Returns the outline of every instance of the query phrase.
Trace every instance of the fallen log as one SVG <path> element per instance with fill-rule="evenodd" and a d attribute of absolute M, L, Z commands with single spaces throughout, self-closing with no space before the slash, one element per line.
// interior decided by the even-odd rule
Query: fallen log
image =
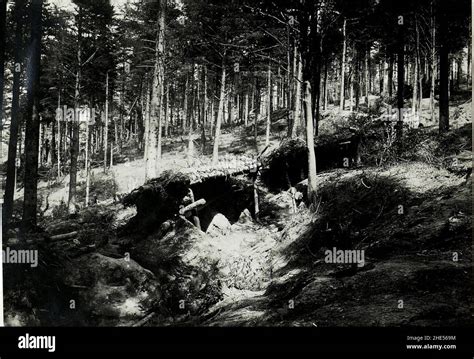
<path fill-rule="evenodd" d="M 194 202 L 180 209 L 179 212 L 180 215 L 185 215 L 185 213 L 193 210 L 203 206 L 206 204 L 206 200 L 205 199 L 201 199 L 199 200 Z"/>
<path fill-rule="evenodd" d="M 74 221 L 72 220 L 68 221 L 57 223 L 46 226 L 45 230 L 48 234 L 55 235 L 73 231 L 81 229 L 81 224 L 77 223 L 77 220 Z"/>
<path fill-rule="evenodd" d="M 133 324 L 132 323 L 132 327 L 140 327 L 144 325 L 155 316 L 155 312 L 152 312 L 137 322 Z"/>
<path fill-rule="evenodd" d="M 68 239 L 72 239 L 77 237 L 78 233 L 78 231 L 75 231 L 71 232 L 63 234 L 54 235 L 50 237 L 50 240 L 55 241 Z"/>

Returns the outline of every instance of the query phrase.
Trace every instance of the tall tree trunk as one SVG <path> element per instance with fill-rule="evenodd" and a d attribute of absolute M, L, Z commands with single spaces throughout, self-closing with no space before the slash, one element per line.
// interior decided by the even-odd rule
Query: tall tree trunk
<path fill-rule="evenodd" d="M 416 56 L 415 56 L 414 60 L 413 73 L 413 85 L 412 104 L 412 111 L 414 115 L 417 113 L 418 108 L 417 108 L 418 88 L 418 60 Z"/>
<path fill-rule="evenodd" d="M 354 84 L 355 88 L 355 109 L 358 110 L 359 108 L 361 92 L 361 63 L 360 58 L 361 58 L 359 50 L 358 52 L 357 50 L 356 55 L 355 78 Z"/>
<path fill-rule="evenodd" d="M 456 67 L 457 71 L 456 76 L 456 88 L 458 89 L 460 88 L 460 84 L 462 79 L 462 62 L 461 58 L 458 58 L 456 62 Z"/>
<path fill-rule="evenodd" d="M 433 12 L 433 0 L 431 6 L 431 13 L 432 11 L 430 23 L 431 27 L 431 43 L 430 66 L 431 77 L 430 94 L 430 118 L 434 123 L 435 115 L 435 111 L 434 94 L 435 90 L 436 72 L 437 74 L 436 67 L 436 31 L 435 20 Z"/>
<path fill-rule="evenodd" d="M 215 135 L 213 149 L 213 157 L 212 162 L 215 166 L 218 162 L 218 156 L 219 146 L 220 132 L 223 115 L 224 108 L 225 94 L 226 74 L 225 63 L 223 58 L 222 67 L 222 71 L 221 86 L 220 93 L 218 110 L 215 129 Z"/>
<path fill-rule="evenodd" d="M 328 87 L 327 81 L 328 83 L 328 60 L 326 56 L 325 60 L 324 71 L 324 78 L 323 97 L 323 110 L 326 110 L 327 106 L 328 96 L 327 97 L 328 93 L 327 87 Z"/>
<path fill-rule="evenodd" d="M 6 0 L 2 0 L 0 3 L 0 139 L 2 139 L 3 129 L 3 115 L 4 83 L 4 74 L 5 52 L 6 20 Z M 3 147 L 0 142 L 0 158 L 3 158 Z"/>
<path fill-rule="evenodd" d="M 342 54 L 341 71 L 341 76 L 340 83 L 341 81 L 340 90 L 340 111 L 344 110 L 345 90 L 345 83 L 344 85 L 345 77 L 345 71 L 346 51 L 346 24 L 347 20 L 345 19 L 344 18 L 343 29 L 343 50 Z"/>
<path fill-rule="evenodd" d="M 104 139 L 104 172 L 108 171 L 107 170 L 107 162 L 108 140 L 108 130 L 109 122 L 108 124 L 109 116 L 109 73 L 107 70 L 106 77 L 106 84 L 105 105 L 105 118 Z"/>
<path fill-rule="evenodd" d="M 297 63 L 297 72 L 296 85 L 294 105 L 295 107 L 293 124 L 292 135 L 293 139 L 297 136 L 298 126 L 300 122 L 301 116 L 301 93 L 303 78 L 302 64 L 301 55 L 295 47 Z"/>
<path fill-rule="evenodd" d="M 169 113 L 170 109 L 169 98 L 170 86 L 171 85 L 167 84 L 166 91 L 166 105 L 164 110 L 165 112 L 165 116 L 164 120 L 165 122 L 164 126 L 165 128 L 164 133 L 164 137 L 167 137 L 169 134 Z"/>
<path fill-rule="evenodd" d="M 3 162 L 3 146 L 2 142 L 3 136 L 3 110 L 4 76 L 4 65 L 5 43 L 5 38 L 6 30 L 5 32 L 6 16 L 6 0 L 2 0 L 0 6 L 0 157 Z M 2 294 L 0 298 L 0 326 L 4 327 L 4 323 L 3 294 L 3 260 L 0 264 L 0 293 Z M 3 248 L 2 237 L 0 232 L 0 248 Z"/>
<path fill-rule="evenodd" d="M 414 61 L 414 77 L 412 107 L 413 115 L 416 116 L 418 115 L 419 107 L 420 102 L 418 100 L 419 96 L 421 101 L 420 94 L 422 90 L 420 80 L 421 82 L 420 70 L 421 64 L 420 64 L 419 41 L 419 32 L 418 23 L 416 19 L 415 20 L 416 42 L 415 56 Z"/>
<path fill-rule="evenodd" d="M 401 145 L 403 126 L 403 114 L 404 102 L 405 68 L 404 53 L 403 30 L 403 24 L 399 24 L 398 35 L 398 40 L 397 47 L 398 45 L 397 54 L 397 107 L 398 111 L 397 134 L 397 141 L 400 147 Z"/>
<path fill-rule="evenodd" d="M 208 108 L 209 104 L 208 97 L 208 90 L 207 67 L 204 67 L 204 88 L 203 93 L 204 97 L 203 112 L 203 125 L 204 131 L 205 131 L 206 125 L 207 127 L 208 125 Z M 204 137 L 205 136 L 205 132 L 204 133 Z"/>
<path fill-rule="evenodd" d="M 388 78 L 387 84 L 388 90 L 388 95 L 390 100 L 392 99 L 393 93 L 393 74 L 394 60 L 394 56 L 391 52 L 389 59 Z"/>
<path fill-rule="evenodd" d="M 442 133 L 449 131 L 449 54 L 447 41 L 447 20 L 445 14 L 441 14 L 440 19 L 440 25 L 439 29 L 440 33 L 440 60 L 439 64 L 440 84 L 439 107 L 439 132 Z"/>
<path fill-rule="evenodd" d="M 270 137 L 271 117 L 271 94 L 272 90 L 271 85 L 272 85 L 271 76 L 271 68 L 269 63 L 268 67 L 267 76 L 267 92 L 268 90 L 267 97 L 267 112 L 266 131 L 265 144 L 267 147 L 270 143 Z"/>
<path fill-rule="evenodd" d="M 256 94 L 255 97 L 255 103 L 251 106 L 255 105 L 254 110 L 255 108 L 254 119 L 254 137 L 256 153 L 259 154 L 258 137 L 258 118 L 260 115 L 260 104 L 261 96 L 260 91 L 258 86 L 259 80 L 257 76 L 255 76 L 254 79 L 254 90 Z"/>
<path fill-rule="evenodd" d="M 21 68 L 21 56 L 22 22 L 20 10 L 24 5 L 24 0 L 19 0 L 15 5 L 13 9 L 13 13 L 15 20 L 15 40 L 14 55 L 13 78 L 12 99 L 11 118 L 9 142 L 8 153 L 7 171 L 3 209 L 3 230 L 5 234 L 8 228 L 13 209 L 15 185 L 17 149 L 19 130 L 19 102 L 20 94 Z"/>
<path fill-rule="evenodd" d="M 311 88 L 310 81 L 304 81 L 304 109 L 306 125 L 306 139 L 308 151 L 308 198 L 310 203 L 314 204 L 316 196 L 317 187 L 316 174 L 316 159 L 314 145 L 314 139 L 313 118 Z"/>
<path fill-rule="evenodd" d="M 37 197 L 38 163 L 39 129 L 40 124 L 39 111 L 39 97 L 38 99 L 40 76 L 41 42 L 42 22 L 42 10 L 43 0 L 32 0 L 31 5 L 31 57 L 29 63 L 29 68 L 27 72 L 32 78 L 28 81 L 27 96 L 26 122 L 25 145 L 24 203 L 23 206 L 23 230 L 26 232 L 32 229 L 36 226 L 37 216 Z"/>
<path fill-rule="evenodd" d="M 467 73 L 466 78 L 467 76 L 467 82 L 468 86 L 470 85 L 471 81 L 471 68 L 472 50 L 472 41 L 471 36 L 468 41 L 467 47 Z"/>
<path fill-rule="evenodd" d="M 370 104 L 369 101 L 369 92 L 370 88 L 369 73 L 369 63 L 370 51 L 368 47 L 365 52 L 364 72 L 365 76 L 365 102 L 368 108 Z"/>
<path fill-rule="evenodd" d="M 187 156 L 189 162 L 192 158 L 194 154 L 193 132 L 193 129 L 195 125 L 195 101 L 194 80 L 191 87 L 191 118 L 188 124 L 188 141 Z M 192 77 L 193 81 L 196 76 L 195 77 L 195 72 L 196 70 L 194 64 L 193 66 L 193 72 Z"/>
<path fill-rule="evenodd" d="M 294 77 L 294 73 L 295 69 L 290 66 L 292 66 L 291 51 L 292 49 L 290 33 L 290 26 L 288 22 L 287 27 L 287 57 L 286 88 L 286 92 L 285 96 L 284 107 L 291 111 L 292 87 L 292 78 Z M 292 126 L 291 120 L 292 119 L 288 118 L 288 127 L 290 138 L 291 136 L 291 130 L 290 126 Z"/>
<path fill-rule="evenodd" d="M 248 89 L 247 89 L 244 95 L 243 115 L 244 119 L 244 124 L 246 128 L 248 125 L 249 107 L 249 96 Z"/>
<path fill-rule="evenodd" d="M 87 121 L 86 124 L 86 133 L 85 154 L 85 163 L 86 185 L 85 204 L 86 208 L 89 204 L 90 184 L 90 178 L 89 153 L 89 149 L 90 143 L 89 138 L 90 134 L 89 127 L 89 121 Z M 91 119 L 92 117 L 92 110 L 90 110 L 89 114 Z"/>
<path fill-rule="evenodd" d="M 78 14 L 78 32 L 77 39 L 78 43 L 77 56 L 77 66 L 75 80 L 74 109 L 74 117 L 71 124 L 72 138 L 70 149 L 71 160 L 70 161 L 70 177 L 69 186 L 68 209 L 68 213 L 74 213 L 76 209 L 76 195 L 77 173 L 77 166 L 79 150 L 79 132 L 80 128 L 79 123 L 78 114 L 80 103 L 80 87 L 82 72 L 82 51 L 81 47 L 82 39 L 82 9 L 79 5 Z"/>
<path fill-rule="evenodd" d="M 348 79 L 350 83 L 350 95 L 349 93 L 350 100 L 350 104 L 349 111 L 352 112 L 354 107 L 354 81 L 352 78 L 352 74 L 351 74 Z"/>
<path fill-rule="evenodd" d="M 310 205 L 310 209 L 314 207 L 317 192 L 316 165 L 316 160 L 314 144 L 314 109 L 312 103 L 315 94 L 311 88 L 311 80 L 314 80 L 313 73 L 315 69 L 311 66 L 315 52 L 312 48 L 314 43 L 319 44 L 315 40 L 319 38 L 318 29 L 318 21 L 317 16 L 310 17 L 310 14 L 317 14 L 318 3 L 308 1 L 304 3 L 304 7 L 299 20 L 300 40 L 300 48 L 302 60 L 303 82 L 303 92 L 304 112 L 306 132 L 306 141 L 308 153 L 308 181 L 307 194 Z M 343 105 L 343 97 L 340 104 Z M 340 72 L 344 73 L 344 69 Z M 315 83 L 319 84 L 319 81 Z"/>
<path fill-rule="evenodd" d="M 61 102 L 61 88 L 59 88 L 58 91 L 58 102 L 56 114 L 57 140 L 56 139 L 55 134 L 55 130 L 53 127 L 53 146 L 52 151 L 56 153 L 56 157 L 55 162 L 52 163 L 56 163 L 57 167 L 57 178 L 58 182 L 61 175 L 61 161 L 60 150 L 61 128 L 60 124 L 62 119 L 60 116 Z"/>
<path fill-rule="evenodd" d="M 182 129 L 182 133 L 184 134 L 186 130 L 188 121 L 188 102 L 189 82 L 189 74 L 186 74 L 186 79 L 184 93 L 183 113 Z"/>
<path fill-rule="evenodd" d="M 163 102 L 164 70 L 164 37 L 165 15 L 165 0 L 159 0 L 159 10 L 157 24 L 158 31 L 157 31 L 155 55 L 155 60 L 151 100 L 151 116 L 150 123 L 149 144 L 148 155 L 149 161 L 147 162 L 146 173 L 146 178 L 153 178 L 157 176 L 159 169 L 159 165 L 161 154 L 162 117 L 163 115 L 162 106 Z"/>

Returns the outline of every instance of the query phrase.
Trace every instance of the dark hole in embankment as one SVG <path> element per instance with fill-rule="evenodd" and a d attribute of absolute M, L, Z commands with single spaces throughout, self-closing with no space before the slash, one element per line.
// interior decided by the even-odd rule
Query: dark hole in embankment
<path fill-rule="evenodd" d="M 213 218 L 217 213 L 221 213 L 232 223 L 236 222 L 243 211 L 247 208 L 254 216 L 253 183 L 248 176 L 242 175 L 234 177 L 222 176 L 203 178 L 201 182 L 191 183 L 190 177 L 185 174 L 168 171 L 164 173 L 158 178 L 150 180 L 144 185 L 136 189 L 124 198 L 122 202 L 126 206 L 136 206 L 138 214 L 119 230 L 121 236 L 129 235 L 136 232 L 143 234 L 151 233 L 159 228 L 166 221 L 177 217 L 181 206 L 190 204 L 189 189 L 192 189 L 195 201 L 205 198 L 206 204 L 201 208 L 197 210 L 203 232 L 207 229 Z"/>
<path fill-rule="evenodd" d="M 202 182 L 191 185 L 194 195 L 196 201 L 202 198 L 206 199 L 206 205 L 198 211 L 198 216 L 200 220 L 202 230 L 206 231 L 213 218 L 217 213 L 221 213 L 228 219 L 230 223 L 235 223 L 244 209 L 248 209 L 254 216 L 253 203 L 253 190 L 251 181 L 241 177 L 238 178 L 221 176 L 207 179 Z"/>
<path fill-rule="evenodd" d="M 261 175 L 263 181 L 270 191 L 277 192 L 288 189 L 290 186 L 294 186 L 298 183 L 307 178 L 308 172 L 308 154 L 306 144 L 300 140 L 289 140 L 284 143 L 269 156 L 266 161 L 266 168 Z M 360 136 L 355 135 L 350 135 L 346 137 L 341 137 L 335 140 L 327 141 L 320 141 L 315 147 L 316 162 L 317 172 L 325 171 L 336 168 L 352 167 L 358 164 Z"/>

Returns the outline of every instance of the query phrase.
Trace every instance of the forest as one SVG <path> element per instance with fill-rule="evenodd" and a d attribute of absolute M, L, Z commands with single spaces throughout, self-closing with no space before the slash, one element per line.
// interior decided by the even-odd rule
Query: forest
<path fill-rule="evenodd" d="M 2 176 L 2 215 L 5 324 L 11 326 L 423 326 L 471 324 L 472 238 L 472 70 L 471 3 L 467 0 L 57 0 L 0 0 L 0 165 Z"/>

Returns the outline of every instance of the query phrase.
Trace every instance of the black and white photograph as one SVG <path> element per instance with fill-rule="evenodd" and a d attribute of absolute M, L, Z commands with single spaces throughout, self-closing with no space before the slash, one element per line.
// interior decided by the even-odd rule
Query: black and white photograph
<path fill-rule="evenodd" d="M 0 147 L 2 234 L 0 323 L 7 327 L 371 327 L 424 328 L 472 326 L 472 109 L 472 3 L 467 0 L 22 0 L 0 0 Z M 456 347 L 448 336 L 426 345 L 443 344 L 444 353 Z M 419 344 L 417 338 L 407 338 L 406 344 Z M 18 346 L 34 343 L 25 337 Z"/>

